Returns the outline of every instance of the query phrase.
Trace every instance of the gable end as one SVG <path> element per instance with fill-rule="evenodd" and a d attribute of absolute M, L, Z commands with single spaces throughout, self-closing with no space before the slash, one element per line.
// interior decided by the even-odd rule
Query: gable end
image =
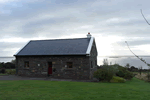
<path fill-rule="evenodd" d="M 89 43 L 86 53 L 86 54 L 90 56 L 90 54 L 92 47 L 94 39 L 92 36 Z"/>

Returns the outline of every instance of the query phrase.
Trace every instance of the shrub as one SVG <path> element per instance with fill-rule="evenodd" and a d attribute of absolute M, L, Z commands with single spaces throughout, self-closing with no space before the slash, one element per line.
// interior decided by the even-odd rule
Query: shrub
<path fill-rule="evenodd" d="M 125 75 L 125 73 L 121 70 L 115 74 L 117 75 L 115 76 L 124 77 Z"/>
<path fill-rule="evenodd" d="M 3 68 L 2 64 L 0 62 L 0 68 Z"/>
<path fill-rule="evenodd" d="M 102 68 L 110 71 L 114 74 L 112 75 L 117 75 L 115 74 L 119 71 L 117 66 L 113 65 L 103 65 L 103 67 Z"/>
<path fill-rule="evenodd" d="M 113 76 L 113 77 L 110 81 L 110 82 L 115 83 L 123 83 L 127 81 L 123 78 L 117 76 Z"/>
<path fill-rule="evenodd" d="M 147 74 L 146 77 L 149 78 L 150 78 L 150 74 Z"/>
<path fill-rule="evenodd" d="M 119 71 L 116 73 L 116 76 L 123 77 L 121 78 L 129 79 L 129 80 L 133 78 L 134 77 L 133 73 L 132 73 L 127 70 L 128 69 L 119 65 L 118 68 Z"/>
<path fill-rule="evenodd" d="M 5 74 L 4 73 L 6 72 L 4 68 L 2 70 L 1 68 L 1 73 Z"/>
<path fill-rule="evenodd" d="M 132 73 L 128 71 L 126 71 L 125 74 L 124 78 L 126 79 L 130 79 L 129 80 L 133 78 L 134 77 L 133 73 Z"/>
<path fill-rule="evenodd" d="M 6 73 L 8 74 L 12 74 L 10 75 L 16 74 L 16 70 L 14 70 L 10 69 L 12 70 L 7 70 Z"/>
<path fill-rule="evenodd" d="M 116 76 L 123 77 L 125 76 L 125 71 L 126 73 L 127 69 L 121 66 L 118 66 L 118 70 L 119 70 L 116 74 Z"/>
<path fill-rule="evenodd" d="M 107 69 L 101 68 L 103 69 L 98 69 L 98 70 L 94 72 L 93 76 L 99 80 L 100 81 L 106 81 L 110 82 L 111 78 L 112 80 L 113 74 L 109 69 Z"/>

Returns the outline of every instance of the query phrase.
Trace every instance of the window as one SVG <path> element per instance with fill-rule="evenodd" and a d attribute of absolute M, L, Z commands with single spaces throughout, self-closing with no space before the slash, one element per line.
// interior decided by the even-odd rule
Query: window
<path fill-rule="evenodd" d="M 67 68 L 72 68 L 73 63 L 71 62 L 67 62 Z"/>
<path fill-rule="evenodd" d="M 27 68 L 29 68 L 29 61 L 25 61 L 24 63 L 24 67 Z"/>
<path fill-rule="evenodd" d="M 93 68 L 93 64 L 91 60 L 91 68 Z"/>

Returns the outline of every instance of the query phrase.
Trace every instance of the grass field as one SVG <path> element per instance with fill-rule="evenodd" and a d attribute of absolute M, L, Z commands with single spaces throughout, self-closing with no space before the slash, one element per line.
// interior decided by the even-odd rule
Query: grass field
<path fill-rule="evenodd" d="M 0 73 L 0 75 L 7 75 L 9 74 L 4 74 Z"/>
<path fill-rule="evenodd" d="M 6 71 L 15 70 L 17 69 L 6 69 Z"/>
<path fill-rule="evenodd" d="M 10 73 L 7 73 L 11 71 L 15 71 L 16 69 L 5 69 L 5 74 L 0 73 L 0 77 L 1 75 L 9 75 Z M 11 73 L 12 74 L 12 73 Z M 14 73 L 13 74 L 14 74 Z"/>
<path fill-rule="evenodd" d="M 34 80 L 24 80 L 16 81 L 18 80 L 10 81 L 0 81 L 0 100 L 148 100 L 150 97 L 149 92 L 150 94 L 150 84 L 135 78 L 134 78 L 130 81 L 125 82 L 127 83 L 100 83 L 80 82 L 76 82 L 58 81 L 54 81 Z"/>

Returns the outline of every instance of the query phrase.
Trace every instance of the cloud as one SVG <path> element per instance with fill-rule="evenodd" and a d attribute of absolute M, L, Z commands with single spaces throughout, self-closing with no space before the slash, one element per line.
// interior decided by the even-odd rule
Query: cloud
<path fill-rule="evenodd" d="M 18 1 L 20 0 L 0 0 L 0 3 L 5 3 Z"/>
<path fill-rule="evenodd" d="M 19 43 L 18 41 L 18 43 L 14 42 L 0 42 L 1 46 L 0 44 L 0 55 L 3 56 L 13 56 L 13 54 L 15 54 L 19 49 L 23 47 L 23 45 L 27 44 L 24 42 Z"/>
<path fill-rule="evenodd" d="M 12 13 L 10 14 L 11 18 L 10 17 L 11 23 L 8 19 L 8 23 L 14 24 L 6 28 L 7 29 L 9 28 L 15 32 L 14 36 L 24 36 L 27 38 L 30 36 L 39 36 L 40 32 L 42 34 L 47 34 L 49 31 L 49 34 L 55 36 L 54 33 L 57 33 L 57 36 L 63 34 L 67 29 L 75 31 L 83 31 L 83 29 L 79 27 L 81 27 L 87 25 L 87 24 L 95 26 L 91 29 L 92 31 L 101 33 L 105 32 L 105 34 L 109 35 L 108 32 L 112 31 L 113 34 L 120 35 L 119 33 L 126 35 L 131 35 L 131 31 L 133 33 L 132 36 L 135 36 L 135 33 L 138 34 L 137 31 L 141 31 L 143 34 L 144 30 L 143 27 L 137 30 L 131 28 L 131 26 L 136 27 L 138 26 L 135 26 L 141 24 L 143 19 L 144 18 L 141 18 L 142 20 L 138 21 L 137 17 L 131 18 L 131 19 L 124 16 L 123 15 L 119 10 L 118 12 L 120 6 L 119 7 L 115 7 L 111 10 L 112 9 L 107 8 L 108 6 L 112 7 L 116 5 L 114 2 L 110 2 L 110 0 L 106 0 L 108 1 L 97 2 L 93 3 L 89 2 L 85 5 L 81 4 L 84 2 L 81 2 L 79 6 L 74 4 L 79 4 L 79 3 L 64 1 L 65 2 L 58 1 L 49 3 L 49 7 L 46 3 L 48 2 L 35 2 L 34 4 L 29 2 L 25 2 L 21 5 L 24 5 L 19 9 L 15 7 L 5 7 L 11 9 Z M 124 3 L 120 2 L 117 4 L 124 5 L 122 4 Z M 104 6 L 104 9 L 100 9 L 102 5 L 103 8 Z M 5 29 L 6 25 L 2 28 Z M 130 17 L 133 17 L 132 13 Z M 143 23 L 146 25 L 144 20 Z M 123 32 L 122 31 L 122 30 L 127 30 Z M 22 3 L 18 3 L 18 5 L 20 4 Z M 99 6 L 96 4 L 100 4 Z M 119 15 L 121 14 L 122 16 Z M 122 27 L 125 26 L 127 27 Z M 107 30 L 109 29 L 110 31 Z"/>
<path fill-rule="evenodd" d="M 0 35 L 0 42 L 5 42 L 0 48 L 5 48 L 5 51 L 12 48 L 15 51 L 14 47 L 15 48 L 19 48 L 24 45 L 26 41 L 31 39 L 62 38 L 67 37 L 73 38 L 75 34 L 75 36 L 79 38 L 80 37 L 86 36 L 87 32 L 91 32 L 95 38 L 97 42 L 98 47 L 98 51 L 103 51 L 100 55 L 104 54 L 105 55 L 109 55 L 114 54 L 112 55 L 122 54 L 121 50 L 125 52 L 127 51 L 124 48 L 125 44 L 124 41 L 132 40 L 134 37 L 134 41 L 129 41 L 130 45 L 134 47 L 141 45 L 149 44 L 149 40 L 146 38 L 150 36 L 149 32 L 150 32 L 149 24 L 148 26 L 140 13 L 140 9 L 143 9 L 143 14 L 144 12 L 146 18 L 150 21 L 149 6 L 150 1 L 146 0 L 145 2 L 138 0 L 135 3 L 135 0 L 113 0 L 115 1 L 109 0 L 92 0 L 94 1 L 86 0 L 79 0 L 81 1 L 73 0 L 53 0 L 49 1 L 45 0 L 25 0 L 27 1 L 19 0 L 4 0 L 6 1 L 0 0 L 0 22 L 1 20 L 0 27 L 1 32 Z M 10 41 L 16 44 L 16 46 L 12 47 Z M 18 39 L 18 44 L 13 41 Z M 103 52 L 107 49 L 107 53 L 103 53 Z M 11 38 L 13 40 L 7 40 Z M 106 49 L 100 49 L 104 47 Z M 121 49 L 119 52 L 119 47 Z M 143 50 L 141 51 L 138 52 L 143 52 Z M 139 38 L 142 37 L 143 39 Z"/>
<path fill-rule="evenodd" d="M 136 46 L 146 45 L 150 44 L 150 38 L 149 37 L 145 38 L 147 37 L 142 38 L 141 36 L 141 38 L 137 38 L 136 40 L 136 38 L 130 39 L 127 40 L 129 41 L 126 40 L 129 46 L 133 47 Z M 126 41 L 120 41 L 116 43 L 123 46 L 128 45 L 124 42 Z"/>
<path fill-rule="evenodd" d="M 11 42 L 7 43 L 9 42 L 0 42 L 1 46 L 0 45 L 1 50 L 5 51 L 6 48 L 11 50 L 11 48 L 18 48 L 23 45 L 25 45 L 25 43 L 24 42 L 20 43 L 15 43 Z"/>

